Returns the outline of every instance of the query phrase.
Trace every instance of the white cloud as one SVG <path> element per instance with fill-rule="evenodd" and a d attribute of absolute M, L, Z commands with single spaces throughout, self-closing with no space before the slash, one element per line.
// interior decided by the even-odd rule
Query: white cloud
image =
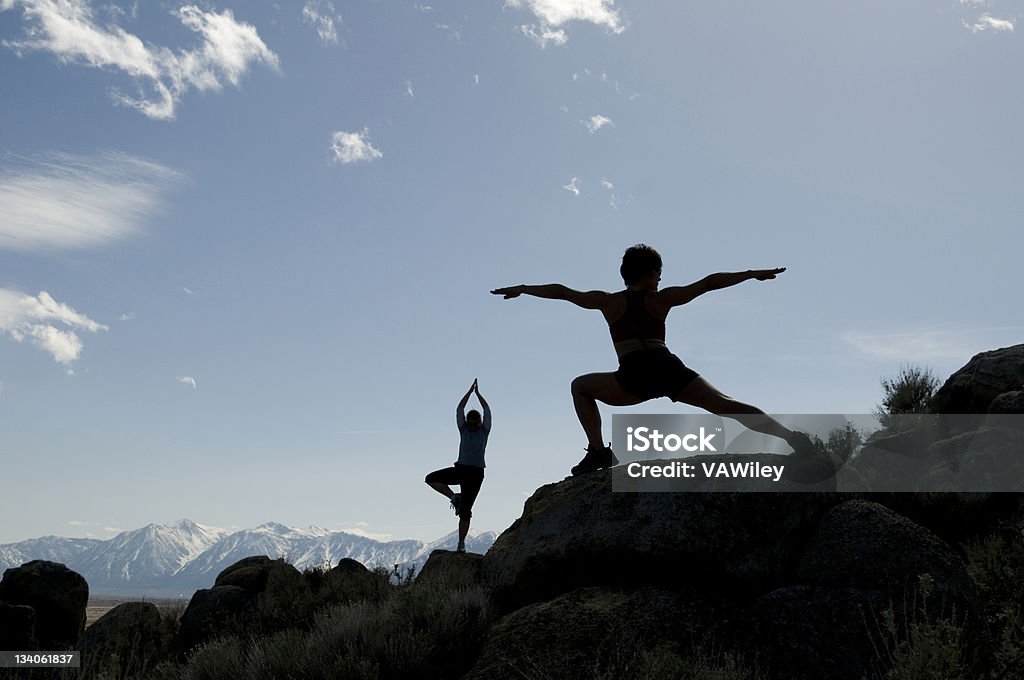
<path fill-rule="evenodd" d="M 993 17 L 987 13 L 980 15 L 971 25 L 964 21 L 963 25 L 974 33 L 976 33 L 990 30 L 998 32 L 1013 32 L 1015 26 L 1013 20 L 1001 19 Z"/>
<path fill-rule="evenodd" d="M 335 160 L 343 164 L 348 164 L 363 161 L 370 161 L 381 158 L 384 154 L 370 144 L 368 129 L 364 128 L 362 132 L 355 132 L 337 131 L 332 134 L 331 141 L 331 149 L 335 155 Z"/>
<path fill-rule="evenodd" d="M 197 383 L 195 378 L 191 376 L 179 376 L 175 378 L 180 383 L 191 386 L 193 389 L 197 389 Z"/>
<path fill-rule="evenodd" d="M 844 341 L 859 351 L 876 359 L 896 361 L 915 361 L 955 359 L 971 355 L 974 344 L 966 333 L 940 330 L 912 330 L 914 331 L 869 334 L 857 333 L 848 333 L 843 337 Z"/>
<path fill-rule="evenodd" d="M 539 19 L 539 24 L 519 26 L 522 32 L 544 48 L 549 44 L 563 45 L 569 40 L 566 31 L 559 27 L 573 21 L 589 22 L 601 26 L 616 34 L 621 33 L 625 28 L 622 18 L 614 6 L 614 0 L 505 0 L 505 7 L 529 9 Z"/>
<path fill-rule="evenodd" d="M 124 313 L 120 315 L 119 320 L 124 322 L 125 321 L 130 321 L 136 319 L 136 315 L 133 311 L 128 313 Z"/>
<path fill-rule="evenodd" d="M 581 122 L 589 131 L 592 134 L 596 133 L 597 131 L 606 126 L 610 126 L 614 127 L 613 121 L 608 117 L 601 115 L 595 115 L 590 118 Z"/>
<path fill-rule="evenodd" d="M 604 178 L 600 181 L 603 187 L 608 190 L 613 190 L 615 187 L 613 183 L 607 178 Z"/>
<path fill-rule="evenodd" d="M 563 185 L 563 189 L 573 194 L 574 196 L 579 197 L 581 193 L 581 180 L 577 177 L 573 177 L 567 185 Z"/>
<path fill-rule="evenodd" d="M 524 25 L 519 27 L 523 34 L 536 42 L 540 47 L 545 48 L 549 45 L 562 46 L 568 42 L 568 37 L 565 31 L 560 29 L 553 29 L 549 27 L 538 27 L 534 25 Z"/>
<path fill-rule="evenodd" d="M 162 194 L 183 176 L 169 168 L 125 154 L 110 152 L 91 156 L 52 153 L 15 163 L 0 173 L 0 250 L 34 250 L 58 248 L 76 248 L 102 245 L 138 232 L 146 220 L 160 207 Z"/>
<path fill-rule="evenodd" d="M 393 540 L 393 535 L 390 534 L 374 533 L 367 531 L 360 527 L 364 526 L 368 526 L 368 524 L 364 522 L 358 522 L 359 526 L 354 528 L 345 528 L 341 530 L 347 533 L 382 542 L 387 542 Z"/>
<path fill-rule="evenodd" d="M 479 85 L 480 79 L 479 74 L 474 74 L 473 78 L 474 80 L 474 84 L 475 86 Z"/>
<path fill-rule="evenodd" d="M 0 334 L 6 334 L 19 343 L 29 340 L 39 348 L 49 353 L 55 361 L 69 367 L 79 357 L 84 345 L 76 331 L 96 332 L 107 331 L 108 327 L 96 322 L 65 304 L 57 302 L 49 293 L 42 291 L 36 296 L 31 296 L 12 289 L 0 288 Z"/>
<path fill-rule="evenodd" d="M 308 0 L 303 8 L 302 12 L 304 21 L 314 26 L 322 44 L 326 45 L 338 43 L 338 37 L 335 25 L 335 19 L 341 24 L 341 17 L 336 11 L 332 1 Z M 325 11 L 321 12 L 321 5 Z"/>
<path fill-rule="evenodd" d="M 116 25 L 99 26 L 94 19 L 93 11 L 87 0 L 0 0 L 0 11 L 21 7 L 28 25 L 25 39 L 3 42 L 18 53 L 35 50 L 50 52 L 61 62 L 81 64 L 95 68 L 120 70 L 135 79 L 139 90 L 139 97 L 131 97 L 114 90 L 114 102 L 135 108 L 150 118 L 168 120 L 174 118 L 176 106 L 189 89 L 220 91 L 225 82 L 237 86 L 251 64 L 263 63 L 274 69 L 279 69 L 278 57 L 261 40 L 254 26 L 236 20 L 230 10 L 206 12 L 193 5 L 186 5 L 173 12 L 180 22 L 202 38 L 202 45 L 192 49 L 173 51 L 169 48 L 145 43 L 137 36 Z"/>
<path fill-rule="evenodd" d="M 414 93 L 412 84 L 412 80 L 407 80 L 405 84 L 406 84 L 406 95 L 410 98 L 414 98 Z"/>

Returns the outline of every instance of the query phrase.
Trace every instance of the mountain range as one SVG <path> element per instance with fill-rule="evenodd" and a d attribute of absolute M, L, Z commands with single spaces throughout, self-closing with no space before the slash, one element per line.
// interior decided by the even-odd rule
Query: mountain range
<path fill-rule="evenodd" d="M 299 529 L 272 522 L 250 529 L 232 531 L 203 525 L 184 519 L 168 525 L 151 524 L 139 529 L 123 532 L 108 540 L 48 536 L 0 546 L 0 570 L 40 559 L 61 563 L 82 575 L 90 585 L 90 594 L 111 596 L 188 597 L 197 589 L 211 587 L 219 572 L 244 557 L 260 555 L 284 559 L 299 569 L 337 563 L 342 558 L 352 558 L 371 568 L 381 566 L 391 570 L 396 564 L 403 574 L 410 566 L 419 569 L 433 550 L 439 548 L 453 549 L 457 540 L 456 532 L 429 543 L 413 539 L 382 541 L 342 531 L 330 531 L 314 527 Z M 494 531 L 467 536 L 467 551 L 485 553 L 497 537 Z"/>

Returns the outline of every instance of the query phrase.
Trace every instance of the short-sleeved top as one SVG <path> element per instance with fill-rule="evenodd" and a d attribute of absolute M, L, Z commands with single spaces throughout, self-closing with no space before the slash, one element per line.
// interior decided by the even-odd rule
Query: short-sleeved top
<path fill-rule="evenodd" d="M 491 413 L 489 406 L 484 405 L 482 423 L 479 428 L 474 429 L 467 426 L 462 407 L 457 409 L 456 422 L 461 435 L 458 462 L 462 465 L 468 465 L 485 468 L 484 455 L 488 437 L 491 426 Z"/>

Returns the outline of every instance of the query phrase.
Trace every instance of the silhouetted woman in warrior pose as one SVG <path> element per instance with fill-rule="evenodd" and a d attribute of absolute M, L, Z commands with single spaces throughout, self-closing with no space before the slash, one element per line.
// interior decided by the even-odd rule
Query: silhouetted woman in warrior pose
<path fill-rule="evenodd" d="M 801 456 L 814 454 L 813 444 L 805 433 L 790 430 L 755 406 L 738 401 L 722 393 L 670 352 L 665 343 L 665 318 L 673 307 L 683 305 L 705 293 L 735 285 L 751 279 L 762 281 L 776 278 L 785 268 L 712 274 L 690 285 L 659 289 L 662 269 L 662 257 L 650 246 L 639 244 L 626 249 L 620 269 L 626 288 L 620 292 L 577 291 L 560 284 L 512 286 L 490 291 L 509 300 L 524 294 L 543 298 L 565 300 L 585 309 L 599 310 L 608 323 L 619 362 L 618 371 L 582 375 L 573 380 L 571 388 L 575 409 L 588 441 L 585 458 L 571 470 L 573 475 L 613 466 L 618 462 L 611 449 L 604 444 L 597 400 L 611 406 L 628 406 L 663 397 L 702 408 L 714 414 L 735 419 L 749 429 L 784 439 Z"/>

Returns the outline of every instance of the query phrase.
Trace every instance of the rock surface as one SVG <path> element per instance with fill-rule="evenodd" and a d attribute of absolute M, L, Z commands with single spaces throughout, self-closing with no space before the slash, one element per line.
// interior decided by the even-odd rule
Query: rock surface
<path fill-rule="evenodd" d="M 32 607 L 36 614 L 35 637 L 41 650 L 68 650 L 75 645 L 85 628 L 86 610 L 89 594 L 88 585 L 84 578 L 64 565 L 42 560 L 36 560 L 15 568 L 7 569 L 0 584 L 0 600 L 12 605 L 26 605 Z"/>
<path fill-rule="evenodd" d="M 933 397 L 932 411 L 942 414 L 985 414 L 994 400 L 1001 394 L 1024 389 L 1024 344 L 978 353 L 963 367 L 951 375 Z"/>
<path fill-rule="evenodd" d="M 0 601 L 0 650 L 23 651 L 34 650 L 38 649 L 35 637 L 35 629 L 36 615 L 34 610 L 31 606 L 23 605 L 13 605 Z"/>
<path fill-rule="evenodd" d="M 484 580 L 482 571 L 483 555 L 442 550 L 434 550 L 415 579 L 416 584 L 431 583 L 441 583 L 453 587 L 482 585 Z"/>
<path fill-rule="evenodd" d="M 171 641 L 169 632 L 164 624 L 159 610 L 153 603 L 139 602 L 128 602 L 117 606 L 102 616 L 86 630 L 78 645 L 91 670 L 102 669 L 107 672 L 126 676 L 129 672 L 144 673 L 165 657 Z"/>

